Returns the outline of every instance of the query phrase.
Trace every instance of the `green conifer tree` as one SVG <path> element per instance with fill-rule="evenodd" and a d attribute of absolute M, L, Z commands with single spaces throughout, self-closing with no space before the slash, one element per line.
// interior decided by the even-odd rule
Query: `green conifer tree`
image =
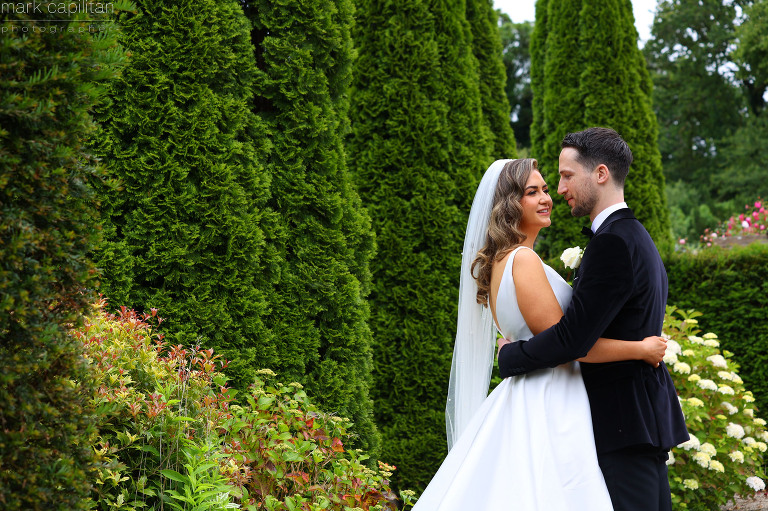
<path fill-rule="evenodd" d="M 540 26 L 536 22 L 532 44 L 532 83 L 534 98 L 534 117 L 531 155 L 539 161 L 539 166 L 548 185 L 554 193 L 559 179 L 558 162 L 561 142 L 566 133 L 584 128 L 581 99 L 578 79 L 582 71 L 579 42 L 579 31 L 574 28 L 578 23 L 578 17 L 583 0 L 562 0 L 537 4 L 537 14 L 541 14 L 543 7 L 547 8 L 546 21 Z M 558 255 L 561 248 L 579 244 L 578 236 L 582 223 L 572 219 L 568 205 L 553 193 L 552 225 L 541 233 L 537 248 L 544 255 Z"/>
<path fill-rule="evenodd" d="M 468 213 L 479 178 L 492 160 L 493 142 L 483 137 L 482 101 L 464 2 L 437 4 L 421 0 L 382 2 L 367 0 L 358 3 L 355 43 L 358 50 L 351 97 L 352 132 L 348 146 L 355 179 L 377 234 L 379 254 L 372 264 L 374 282 L 371 297 L 371 326 L 374 333 L 374 398 L 376 417 L 383 439 L 382 458 L 398 467 L 395 477 L 400 487 L 424 488 L 446 453 L 444 408 L 455 332 L 461 251 Z"/>
<path fill-rule="evenodd" d="M 514 135 L 510 121 L 511 108 L 506 93 L 506 71 L 502 58 L 502 46 L 500 33 L 498 27 L 500 14 L 493 8 L 492 0 L 466 0 L 467 12 L 466 16 L 471 28 L 473 53 L 478 63 L 479 86 L 484 124 L 489 131 L 488 137 L 493 141 L 492 159 L 517 158 Z"/>
<path fill-rule="evenodd" d="M 88 498 L 98 461 L 92 448 L 97 436 L 95 411 L 89 401 L 96 391 L 80 346 L 68 333 L 88 309 L 94 294 L 93 264 L 87 255 L 100 240 L 96 202 L 91 183 L 106 178 L 87 146 L 96 129 L 90 111 L 104 94 L 105 82 L 113 77 L 124 56 L 115 43 L 115 29 L 100 15 L 48 13 L 35 14 L 17 5 L 14 13 L 4 12 L 0 42 L 0 269 L 0 458 L 0 507 L 6 511 L 67 510 L 91 509 Z"/>
<path fill-rule="evenodd" d="M 255 369 L 277 363 L 277 351 L 263 320 L 270 298 L 269 275 L 276 275 L 274 255 L 265 248 L 266 201 L 269 183 L 264 165 L 266 152 L 264 127 L 250 110 L 256 70 L 248 22 L 235 0 L 142 0 L 139 14 L 122 18 L 121 41 L 131 54 L 130 62 L 109 92 L 111 104 L 100 112 L 103 134 L 98 149 L 111 174 L 120 181 L 120 187 L 101 189 L 105 211 L 107 244 L 97 253 L 105 295 L 115 305 L 126 305 L 142 311 L 154 306 L 166 320 L 164 331 L 180 344 L 212 347 L 230 361 L 229 373 L 240 388 L 249 384 Z"/>
<path fill-rule="evenodd" d="M 545 25 L 537 35 L 537 44 L 541 44 L 542 33 L 547 37 L 545 46 L 533 52 L 534 68 L 544 65 L 544 77 L 535 79 L 534 94 L 543 95 L 543 101 L 535 103 L 535 126 L 544 132 L 534 142 L 532 154 L 539 158 L 550 186 L 555 187 L 559 179 L 557 161 L 564 134 L 593 126 L 606 126 L 617 130 L 632 148 L 634 159 L 624 192 L 627 202 L 648 230 L 660 248 L 665 249 L 670 247 L 670 226 L 664 191 L 664 181 L 657 141 L 658 125 L 650 103 L 652 85 L 638 44 L 630 0 L 570 0 L 549 3 Z M 585 222 L 573 219 L 567 204 L 555 197 L 551 226 L 544 234 L 540 248 L 550 256 L 556 256 L 566 247 L 584 243 L 578 232 Z"/>
<path fill-rule="evenodd" d="M 545 144 L 544 140 L 547 132 L 544 124 L 546 120 L 544 106 L 544 84 L 548 27 L 548 10 L 549 0 L 537 0 L 535 4 L 535 21 L 530 45 L 531 59 L 530 65 L 532 97 L 532 114 L 533 118 L 530 130 L 532 152 L 539 161 L 539 168 L 543 168 L 542 155 L 538 153 L 544 148 Z"/>
<path fill-rule="evenodd" d="M 269 170 L 273 176 L 271 207 L 279 214 L 280 250 L 284 262 L 277 294 L 269 320 L 279 349 L 279 362 L 272 367 L 282 378 L 299 380 L 324 408 L 352 418 L 359 445 L 376 454 L 380 440 L 373 419 L 369 389 L 371 378 L 371 335 L 368 325 L 369 309 L 366 299 L 371 284 L 369 264 L 374 252 L 374 236 L 369 217 L 351 181 L 343 140 L 349 130 L 348 95 L 352 57 L 351 29 L 354 11 L 350 0 L 315 0 L 302 3 L 300 12 L 269 1 L 248 2 L 244 10 L 253 23 L 252 36 L 258 57 L 258 81 L 254 111 L 267 123 L 274 148 Z"/>

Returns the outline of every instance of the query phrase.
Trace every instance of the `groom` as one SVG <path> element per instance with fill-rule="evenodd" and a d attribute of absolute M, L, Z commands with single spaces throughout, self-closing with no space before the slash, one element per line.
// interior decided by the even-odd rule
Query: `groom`
<path fill-rule="evenodd" d="M 502 378 L 558 365 L 585 356 L 599 337 L 636 340 L 661 333 L 668 291 L 667 276 L 660 256 L 649 234 L 624 202 L 624 182 L 633 158 L 628 145 L 615 131 L 605 128 L 590 128 L 580 132 L 568 134 L 563 140 L 559 163 L 560 180 L 558 190 L 568 203 L 574 216 L 589 216 L 592 222 L 591 231 L 584 229 L 591 237 L 576 275 L 572 300 L 560 322 L 525 342 L 502 343 L 498 359 Z M 638 360 L 595 364 L 581 363 L 582 374 L 589 397 L 598 458 L 615 511 L 672 511 L 666 463 L 669 448 L 690 439 L 673 383 L 663 361 L 657 368 Z"/>

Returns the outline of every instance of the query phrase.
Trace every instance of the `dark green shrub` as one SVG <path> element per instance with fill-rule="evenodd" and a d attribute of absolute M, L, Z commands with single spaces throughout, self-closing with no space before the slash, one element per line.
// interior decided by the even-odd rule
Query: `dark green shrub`
<path fill-rule="evenodd" d="M 91 489 L 91 471 L 97 466 L 92 447 L 96 432 L 90 399 L 91 381 L 80 347 L 66 333 L 88 307 L 93 279 L 93 265 L 87 256 L 99 239 L 96 203 L 89 185 L 105 176 L 86 146 L 95 129 L 89 112 L 104 92 L 104 81 L 113 77 L 123 56 L 115 44 L 115 27 L 100 23 L 101 36 L 88 32 L 95 24 L 82 21 L 86 15 L 30 15 L 3 13 L 0 40 L 0 355 L 0 507 L 6 510 L 71 510 L 84 508 L 83 499 Z"/>
<path fill-rule="evenodd" d="M 139 3 L 140 13 L 121 18 L 123 44 L 131 53 L 130 61 L 109 92 L 109 105 L 98 113 L 102 128 L 98 150 L 111 175 L 120 180 L 120 187 L 101 189 L 105 215 L 105 244 L 96 252 L 104 293 L 115 303 L 124 303 L 132 308 L 155 307 L 165 312 L 164 332 L 186 346 L 214 347 L 231 362 L 228 371 L 237 387 L 246 388 L 259 365 L 277 363 L 277 349 L 263 319 L 269 310 L 273 281 L 279 275 L 273 250 L 267 246 L 270 214 L 266 206 L 270 183 L 265 166 L 267 143 L 263 124 L 250 111 L 256 70 L 249 25 L 236 1 L 145 0 Z"/>
<path fill-rule="evenodd" d="M 669 303 L 683 309 L 694 308 L 704 314 L 699 325 L 704 332 L 714 331 L 718 334 L 723 348 L 733 353 L 733 358 L 741 368 L 740 373 L 747 387 L 754 391 L 758 407 L 762 410 L 768 410 L 768 324 L 765 320 L 768 303 L 768 243 L 755 243 L 745 247 L 736 246 L 729 249 L 714 247 L 695 253 L 676 253 L 667 257 L 665 263 L 669 278 Z"/>
<path fill-rule="evenodd" d="M 466 0 L 466 16 L 471 28 L 472 48 L 478 67 L 479 89 L 482 107 L 483 120 L 493 144 L 491 156 L 493 160 L 517 157 L 515 140 L 510 121 L 511 110 L 508 97 L 505 92 L 507 76 L 502 56 L 503 51 L 499 26 L 499 13 L 495 11 L 491 0 Z"/>
<path fill-rule="evenodd" d="M 382 2 L 367 0 L 357 3 L 355 42 L 358 52 L 352 86 L 350 115 L 353 127 L 348 146 L 354 178 L 376 231 L 379 256 L 372 261 L 371 325 L 374 335 L 374 397 L 376 420 L 383 437 L 383 457 L 398 466 L 397 484 L 421 489 L 428 483 L 446 453 L 444 408 L 455 329 L 461 250 L 469 210 L 478 179 L 492 161 L 493 144 L 485 135 L 477 62 L 473 54 L 464 3 L 437 4 L 421 0 Z"/>
<path fill-rule="evenodd" d="M 273 148 L 268 168 L 272 177 L 270 206 L 279 216 L 276 246 L 284 263 L 279 270 L 280 280 L 270 306 L 268 325 L 274 335 L 276 360 L 260 360 L 260 366 L 273 368 L 283 379 L 303 383 L 308 394 L 326 410 L 350 417 L 356 424 L 357 444 L 375 455 L 380 439 L 373 421 L 369 387 L 371 379 L 371 336 L 368 324 L 369 263 L 373 255 L 374 239 L 369 217 L 350 179 L 343 139 L 349 129 L 348 94 L 352 57 L 351 30 L 353 6 L 350 0 L 315 0 L 303 3 L 300 12 L 273 1 L 248 2 L 244 10 L 253 24 L 252 38 L 256 46 L 258 66 L 254 112 L 265 121 Z"/>

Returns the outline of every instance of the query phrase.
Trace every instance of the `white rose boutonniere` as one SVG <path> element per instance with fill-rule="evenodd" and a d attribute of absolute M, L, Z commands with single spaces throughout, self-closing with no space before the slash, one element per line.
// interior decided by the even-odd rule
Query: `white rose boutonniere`
<path fill-rule="evenodd" d="M 584 250 L 577 246 L 578 247 L 572 247 L 564 250 L 560 257 L 564 264 L 566 268 L 573 270 L 577 269 L 580 265 Z"/>

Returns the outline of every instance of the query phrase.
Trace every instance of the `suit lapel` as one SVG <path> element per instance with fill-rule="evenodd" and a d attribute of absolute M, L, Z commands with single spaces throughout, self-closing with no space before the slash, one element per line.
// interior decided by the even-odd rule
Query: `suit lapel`
<path fill-rule="evenodd" d="M 611 224 L 616 221 L 624 219 L 636 219 L 630 208 L 622 208 L 609 215 L 594 234 L 593 238 L 601 234 Z M 576 271 L 573 283 L 574 288 L 576 287 L 577 283 L 581 276 L 582 269 L 582 265 L 580 264 Z M 587 250 L 589 245 L 589 241 L 585 248 L 583 257 L 587 257 Z"/>
<path fill-rule="evenodd" d="M 594 236 L 597 236 L 607 228 L 607 226 L 618 220 L 627 219 L 636 219 L 631 209 L 627 208 L 623 208 L 614 212 L 608 216 L 595 233 Z"/>

